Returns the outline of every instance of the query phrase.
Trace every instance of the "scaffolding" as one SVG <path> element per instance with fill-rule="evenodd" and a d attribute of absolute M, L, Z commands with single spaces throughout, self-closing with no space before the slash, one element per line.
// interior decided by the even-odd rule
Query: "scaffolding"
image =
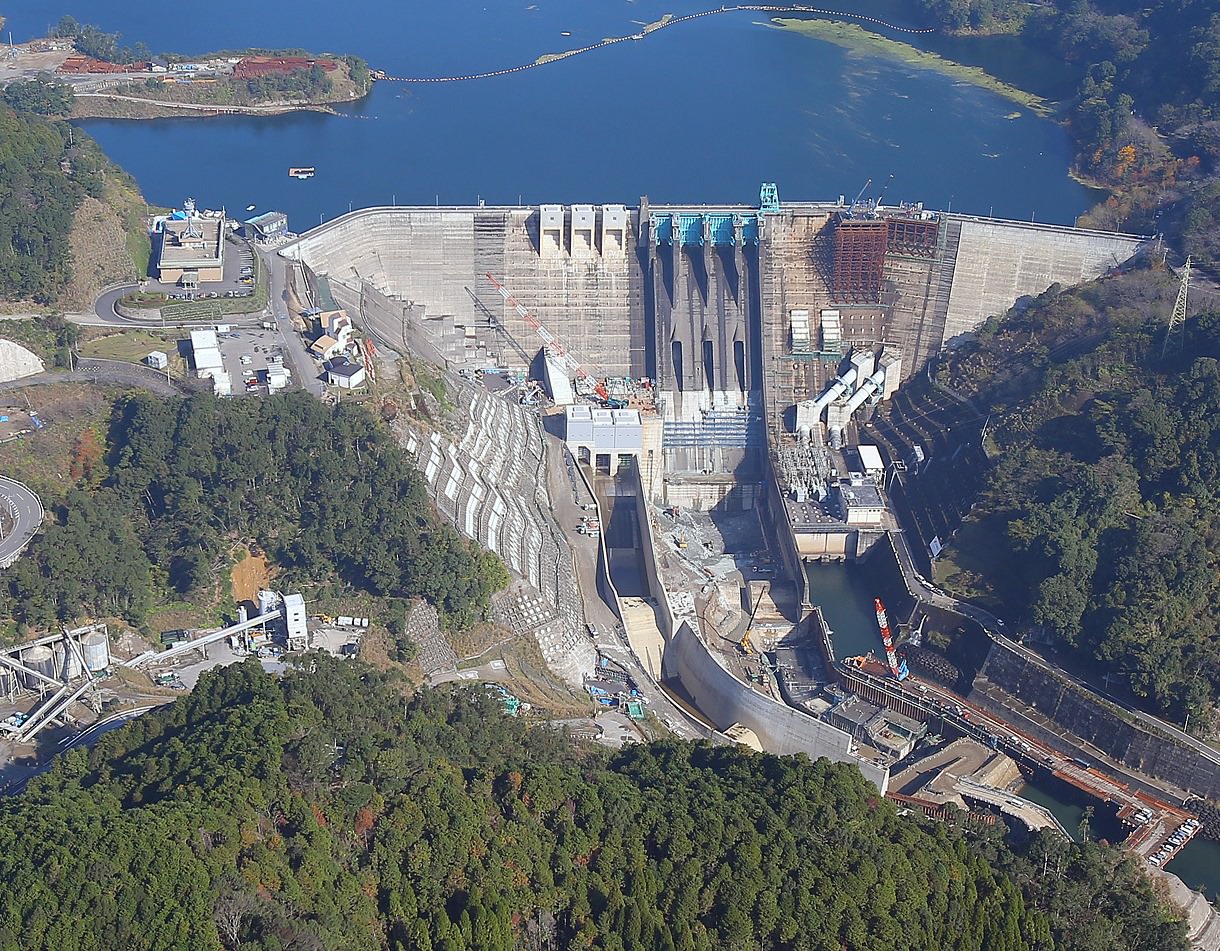
<path fill-rule="evenodd" d="M 838 213 L 833 220 L 833 252 L 830 291 L 834 303 L 880 303 L 888 235 L 888 225 L 884 219 L 854 219 Z"/>

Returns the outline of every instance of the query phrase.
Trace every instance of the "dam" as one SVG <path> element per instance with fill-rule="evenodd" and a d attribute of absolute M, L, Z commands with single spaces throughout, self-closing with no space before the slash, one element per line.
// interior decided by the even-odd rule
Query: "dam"
<path fill-rule="evenodd" d="M 792 670 L 807 664 L 809 679 L 830 682 L 835 661 L 821 614 L 809 600 L 806 563 L 860 559 L 898 527 L 887 500 L 885 470 L 866 427 L 873 412 L 935 357 L 992 318 L 1051 287 L 1100 278 L 1145 249 L 1140 236 L 949 214 L 914 203 L 883 205 L 879 199 L 781 203 L 774 186 L 763 185 L 758 206 L 592 205 L 385 207 L 354 211 L 287 243 L 279 254 L 322 282 L 380 348 L 434 364 L 469 383 L 489 370 L 538 383 L 547 397 L 489 401 L 485 393 L 458 397 L 472 421 L 451 435 L 418 427 L 405 434 L 439 506 L 463 532 L 503 556 L 523 593 L 515 630 L 535 632 L 547 663 L 571 679 L 593 662 L 594 651 L 576 598 L 571 526 L 561 525 L 542 477 L 549 445 L 563 441 L 573 482 L 586 480 L 602 519 L 578 533 L 597 538 L 611 606 L 643 668 L 674 685 L 718 732 L 746 730 L 767 748 L 856 763 L 884 792 L 890 765 L 908 753 L 919 726 L 903 714 L 867 713 L 839 698 L 803 699 Z M 614 590 L 615 565 L 634 562 L 629 599 Z M 797 659 L 782 672 L 775 653 L 788 647 Z"/>
<path fill-rule="evenodd" d="M 450 370 L 494 366 L 546 376 L 545 340 L 555 340 L 595 377 L 648 381 L 656 412 L 645 417 L 640 466 L 645 493 L 658 504 L 700 508 L 768 506 L 781 534 L 791 540 L 790 571 L 807 558 L 852 559 L 864 553 L 885 527 L 869 492 L 855 492 L 857 506 L 834 490 L 838 475 L 861 471 L 860 461 L 841 457 L 840 448 L 858 444 L 857 423 L 936 355 L 988 319 L 1057 283 L 1070 285 L 1101 276 L 1129 259 L 1145 242 L 1138 236 L 949 214 L 910 203 L 884 207 L 878 201 L 780 202 L 773 186 L 764 188 L 758 206 L 587 205 L 520 207 L 400 207 L 363 209 L 316 228 L 280 252 L 326 278 L 339 305 L 360 316 L 367 331 L 390 350 L 407 350 Z M 498 283 L 520 302 L 546 336 L 500 296 Z"/>

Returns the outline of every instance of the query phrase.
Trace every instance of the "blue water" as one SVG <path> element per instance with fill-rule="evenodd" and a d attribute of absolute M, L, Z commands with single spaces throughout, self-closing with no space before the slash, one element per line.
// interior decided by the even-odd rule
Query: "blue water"
<path fill-rule="evenodd" d="M 1176 874 L 1187 886 L 1203 892 L 1214 904 L 1220 897 L 1220 843 L 1213 840 L 1196 837 L 1166 866 L 1166 870 Z"/>
<path fill-rule="evenodd" d="M 636 202 L 642 194 L 663 202 L 755 202 L 761 181 L 777 181 L 782 198 L 823 199 L 855 194 L 868 177 L 879 183 L 894 175 L 886 201 L 907 199 L 978 214 L 1069 223 L 1092 202 L 1090 193 L 1066 177 L 1071 152 L 1066 133 L 996 95 L 885 60 L 853 56 L 838 47 L 772 28 L 749 12 L 710 17 L 524 73 L 477 82 L 431 85 L 379 84 L 372 96 L 337 116 L 306 114 L 281 117 L 84 122 L 110 155 L 134 174 L 152 203 L 171 205 L 190 193 L 206 206 L 278 208 L 288 211 L 297 230 L 357 206 L 376 203 Z M 205 16 L 167 17 L 163 0 L 117 0 L 101 9 L 83 0 L 11 0 L 4 10 L 16 39 L 39 35 L 64 12 L 160 50 L 191 52 L 250 46 L 292 47 L 357 53 L 395 75 L 446 75 L 516 65 L 538 56 L 637 31 L 642 23 L 713 6 L 705 0 L 547 0 L 495 3 L 484 0 L 371 0 L 349 8 L 316 0 L 264 0 L 255 8 L 235 0 L 214 0 Z M 287 179 L 292 165 L 314 165 L 319 174 L 305 183 Z"/>

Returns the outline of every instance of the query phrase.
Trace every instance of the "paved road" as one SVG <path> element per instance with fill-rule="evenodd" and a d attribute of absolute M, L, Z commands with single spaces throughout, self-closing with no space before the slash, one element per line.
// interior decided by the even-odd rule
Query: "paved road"
<path fill-rule="evenodd" d="M 1016 653 L 1048 674 L 1068 681 L 1120 708 L 1152 730 L 1166 734 L 1203 755 L 1212 762 L 1220 764 L 1220 752 L 1171 724 L 1135 708 L 1060 668 L 1030 649 L 1006 636 L 1004 632 L 1004 622 L 984 609 L 959 600 L 932 586 L 915 568 L 904 534 L 891 534 L 904 577 L 913 594 L 922 601 L 942 609 L 956 613 L 980 624 L 993 640 Z"/>
<path fill-rule="evenodd" d="M 0 540 L 0 567 L 8 567 L 19 557 L 34 536 L 41 524 L 44 514 L 42 503 L 37 496 L 25 485 L 12 479 L 0 475 L 0 504 L 15 521 L 11 531 Z"/>
<path fill-rule="evenodd" d="M 107 733 L 124 726 L 133 720 L 172 701 L 161 701 L 116 713 L 94 723 L 75 735 L 61 741 L 58 753 L 33 766 L 10 762 L 3 773 L 9 781 L 0 788 L 0 796 L 15 796 L 21 794 L 33 778 L 51 769 L 55 764 L 59 755 L 80 745 L 91 746 Z"/>
<path fill-rule="evenodd" d="M 269 306 L 282 336 L 294 381 L 312 395 L 322 399 L 326 389 L 315 363 L 309 354 L 300 335 L 294 328 L 286 307 L 287 265 L 275 252 L 256 249 L 269 275 Z M 106 290 L 95 300 L 93 313 L 87 314 L 67 314 L 66 318 L 79 325 L 124 328 L 172 329 L 208 327 L 214 322 L 206 320 L 166 321 L 156 318 L 144 320 L 122 316 L 116 309 L 117 300 L 137 289 L 139 285 L 124 285 Z M 141 368 L 132 365 L 134 374 L 120 380 L 118 371 L 110 367 L 102 368 L 99 361 L 83 361 L 78 369 L 85 370 L 87 363 L 91 374 L 103 371 L 102 376 L 109 382 L 124 382 L 144 386 L 158 392 L 167 392 L 139 374 Z M 224 316 L 224 322 L 235 327 L 252 327 L 266 319 L 266 312 Z M 30 376 L 22 383 L 56 382 L 69 377 L 41 380 Z"/>
<path fill-rule="evenodd" d="M 288 263 L 273 250 L 257 249 L 262 264 L 269 274 L 269 284 L 268 301 L 284 342 L 293 377 L 299 385 L 312 395 L 319 398 L 324 397 L 326 386 L 320 378 L 316 363 L 309 354 L 300 335 L 294 327 L 286 303 Z"/>
<path fill-rule="evenodd" d="M 192 390 L 177 383 L 168 382 L 156 370 L 146 374 L 139 365 L 125 363 L 121 361 L 85 361 L 79 363 L 75 372 L 62 369 L 47 371 L 17 380 L 0 382 L 0 392 L 21 389 L 25 387 L 66 383 L 110 383 L 140 387 L 161 395 L 169 396 L 180 395 Z"/>

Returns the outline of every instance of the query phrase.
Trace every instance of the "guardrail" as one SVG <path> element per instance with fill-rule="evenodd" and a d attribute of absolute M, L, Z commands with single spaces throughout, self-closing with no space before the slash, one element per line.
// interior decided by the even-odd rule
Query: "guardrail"
<path fill-rule="evenodd" d="M 7 537 L 11 537 L 19 532 L 26 532 L 26 537 L 15 550 L 0 555 L 0 569 L 7 568 L 16 561 L 28 546 L 45 516 L 45 512 L 40 498 L 25 484 L 10 478 L 0 476 L 0 499 L 14 521 L 13 529 Z M 4 492 L 5 486 L 14 486 L 19 491 L 28 495 L 36 507 L 37 519 L 34 525 L 22 525 L 19 515 L 19 507 L 16 500 Z"/>

